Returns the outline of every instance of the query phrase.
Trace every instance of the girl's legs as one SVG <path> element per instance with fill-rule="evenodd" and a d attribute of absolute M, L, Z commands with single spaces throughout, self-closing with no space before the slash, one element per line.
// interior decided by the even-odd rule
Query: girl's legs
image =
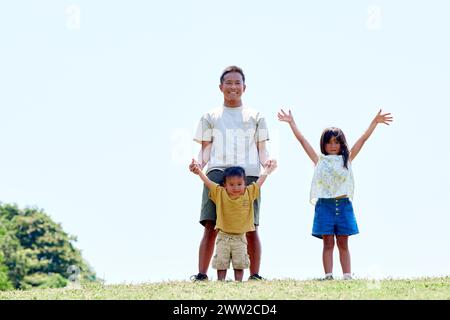
<path fill-rule="evenodd" d="M 348 246 L 348 236 L 336 236 L 337 238 L 337 245 L 339 250 L 340 260 L 342 268 L 344 275 L 347 274 L 351 274 L 351 263 L 350 254 Z"/>
<path fill-rule="evenodd" d="M 217 270 L 217 274 L 219 282 L 220 281 L 224 281 L 226 277 L 227 271 L 228 270 Z"/>
<path fill-rule="evenodd" d="M 242 281 L 243 277 L 244 271 L 243 269 L 234 269 L 235 282 L 236 281 Z"/>
<path fill-rule="evenodd" d="M 325 274 L 331 274 L 333 269 L 333 251 L 335 243 L 334 236 L 335 235 L 323 235 L 323 263 Z"/>

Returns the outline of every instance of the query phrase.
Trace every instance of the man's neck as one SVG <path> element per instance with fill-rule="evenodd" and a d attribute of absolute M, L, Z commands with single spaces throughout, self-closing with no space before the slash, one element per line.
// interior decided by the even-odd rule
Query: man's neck
<path fill-rule="evenodd" d="M 240 100 L 225 100 L 224 102 L 224 106 L 231 108 L 235 108 L 243 106 L 242 105 L 242 101 Z"/>

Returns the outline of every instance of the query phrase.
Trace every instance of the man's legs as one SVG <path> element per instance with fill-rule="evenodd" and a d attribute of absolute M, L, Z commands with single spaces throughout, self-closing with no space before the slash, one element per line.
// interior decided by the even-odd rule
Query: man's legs
<path fill-rule="evenodd" d="M 250 261 L 250 276 L 257 274 L 259 274 L 260 265 L 261 259 L 261 244 L 258 233 L 257 228 L 258 230 L 258 226 L 255 226 L 255 231 L 249 232 L 246 233 L 247 243 L 248 241 L 247 251 L 249 255 Z"/>
<path fill-rule="evenodd" d="M 204 233 L 202 239 L 200 243 L 199 252 L 199 273 L 206 274 L 208 270 L 211 259 L 214 252 L 215 240 L 217 235 L 217 231 L 213 229 L 215 226 L 214 221 L 206 220 L 204 227 Z"/>

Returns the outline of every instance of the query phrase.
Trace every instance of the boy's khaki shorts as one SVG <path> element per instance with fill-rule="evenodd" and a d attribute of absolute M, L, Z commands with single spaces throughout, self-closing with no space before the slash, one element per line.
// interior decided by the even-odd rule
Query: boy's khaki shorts
<path fill-rule="evenodd" d="M 247 241 L 245 233 L 243 234 L 229 234 L 219 231 L 216 242 L 216 252 L 213 259 L 212 264 L 212 268 L 219 270 L 226 270 L 230 268 L 230 259 L 233 265 L 233 269 L 241 270 L 249 268 L 250 263 L 249 258 L 247 251 Z"/>

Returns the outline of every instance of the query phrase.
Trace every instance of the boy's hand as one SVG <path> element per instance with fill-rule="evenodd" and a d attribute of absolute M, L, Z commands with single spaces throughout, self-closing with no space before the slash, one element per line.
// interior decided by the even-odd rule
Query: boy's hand
<path fill-rule="evenodd" d="M 264 168 L 263 172 L 260 175 L 256 183 L 260 187 L 262 186 L 266 179 L 268 175 L 272 173 L 275 169 L 277 166 L 277 161 L 273 159 L 266 161 L 263 166 Z"/>
<path fill-rule="evenodd" d="M 268 175 L 272 173 L 277 167 L 277 161 L 275 159 L 271 159 L 266 161 L 263 167 L 264 167 L 264 171 L 263 173 Z"/>
<path fill-rule="evenodd" d="M 388 123 L 393 121 L 393 118 L 390 113 L 381 114 L 382 111 L 381 108 L 373 120 L 373 122 L 377 124 L 379 123 L 383 123 L 388 125 L 390 124 Z"/>
<path fill-rule="evenodd" d="M 195 174 L 197 174 L 198 175 L 201 171 L 202 170 L 200 165 L 197 161 L 196 162 L 193 158 L 192 161 L 190 165 L 189 166 L 189 170 Z"/>
<path fill-rule="evenodd" d="M 281 109 L 281 112 L 278 112 L 278 120 L 281 121 L 286 122 L 290 124 L 294 122 L 294 120 L 293 116 L 291 112 L 291 109 L 287 115 L 283 109 Z"/>

